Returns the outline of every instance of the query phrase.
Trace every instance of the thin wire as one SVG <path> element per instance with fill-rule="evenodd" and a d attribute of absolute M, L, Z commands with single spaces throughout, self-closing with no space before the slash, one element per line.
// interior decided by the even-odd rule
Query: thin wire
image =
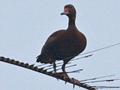
<path fill-rule="evenodd" d="M 84 69 L 81 69 L 77 70 L 66 72 L 67 73 L 81 73 L 79 72 L 83 70 Z"/>
<path fill-rule="evenodd" d="M 93 87 L 101 89 L 108 88 L 120 88 L 120 86 L 91 86 Z"/>
<path fill-rule="evenodd" d="M 107 80 L 99 80 L 95 81 L 85 82 L 83 83 L 90 83 L 103 82 L 110 82 L 118 80 L 120 80 L 120 79 L 109 79 Z"/>
<path fill-rule="evenodd" d="M 72 67 L 77 65 L 75 64 L 73 65 L 68 66 L 64 67 L 67 68 Z M 58 69 L 55 70 L 57 71 L 61 69 L 62 68 L 58 68 Z"/>
<path fill-rule="evenodd" d="M 115 76 L 115 74 L 113 75 L 109 75 L 100 77 L 90 78 L 91 79 L 80 80 L 80 82 L 83 82 L 93 80 L 104 78 L 108 77 Z"/>
<path fill-rule="evenodd" d="M 90 53 L 95 52 L 106 49 L 112 47 L 119 45 L 120 45 L 120 43 L 118 43 L 108 46 L 98 49 L 91 51 L 90 51 L 79 55 L 82 55 Z"/>
<path fill-rule="evenodd" d="M 72 59 L 71 61 L 73 61 L 84 58 L 87 58 L 93 55 L 94 54 L 90 54 L 90 55 L 85 56 Z"/>

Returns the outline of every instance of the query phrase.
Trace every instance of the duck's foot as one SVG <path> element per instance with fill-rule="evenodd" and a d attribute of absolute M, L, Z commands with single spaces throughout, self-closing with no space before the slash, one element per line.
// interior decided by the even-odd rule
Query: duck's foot
<path fill-rule="evenodd" d="M 54 72 L 53 75 L 53 76 L 57 78 L 58 82 L 59 80 L 60 75 L 58 73 Z"/>
<path fill-rule="evenodd" d="M 53 74 L 57 79 L 58 81 L 59 77 L 64 77 L 65 81 L 65 85 L 67 82 L 67 81 L 71 81 L 73 84 L 73 90 L 75 87 L 76 83 L 81 83 L 79 81 L 73 78 L 71 78 L 65 73 L 67 72 L 60 72 L 56 73 L 53 73 Z"/>
<path fill-rule="evenodd" d="M 58 81 L 59 77 L 64 77 L 65 80 L 71 80 L 67 74 L 66 72 L 59 72 L 57 73 L 53 73 L 53 74 L 57 79 Z M 65 83 L 66 83 L 66 82 L 65 81 Z"/>
<path fill-rule="evenodd" d="M 79 81 L 73 78 L 71 78 L 71 80 L 73 84 L 73 90 L 75 87 L 76 83 L 81 83 Z"/>

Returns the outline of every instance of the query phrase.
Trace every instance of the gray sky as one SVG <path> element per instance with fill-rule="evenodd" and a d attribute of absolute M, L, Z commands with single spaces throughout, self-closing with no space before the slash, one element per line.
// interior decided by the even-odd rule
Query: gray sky
<path fill-rule="evenodd" d="M 83 53 L 104 47 L 120 42 L 120 1 L 118 0 L 63 0 L 59 1 L 55 0 L 50 1 L 46 0 L 9 0 L 1 0 L 0 3 L 0 56 L 8 57 L 12 59 L 18 60 L 22 62 L 27 62 L 31 64 L 36 62 L 36 56 L 40 54 L 41 49 L 49 35 L 58 30 L 62 29 L 66 29 L 68 26 L 68 18 L 65 16 L 61 16 L 60 13 L 63 12 L 63 9 L 66 4 L 73 4 L 77 11 L 77 17 L 76 24 L 78 29 L 83 33 L 84 33 L 87 38 L 87 47 Z M 42 74 L 19 67 L 1 62 L 0 63 L 0 90 L 73 90 L 72 85 L 73 84 L 64 84 L 64 82 Z M 120 46 L 116 46 L 111 48 L 97 52 L 93 53 L 93 56 L 85 59 L 81 59 L 77 61 L 72 62 L 73 64 L 77 64 L 77 66 L 72 68 L 67 69 L 67 71 L 79 69 L 83 69 L 82 73 L 69 74 L 70 76 L 75 78 L 79 80 L 95 77 L 103 76 L 107 75 L 116 74 L 116 76 L 110 78 L 120 78 Z M 110 86 L 108 85 L 119 86 L 120 81 L 116 81 L 109 83 L 100 83 L 88 84 L 91 85 L 105 85 Z M 77 87 L 74 90 L 86 90 L 85 89 Z M 113 90 L 118 90 L 117 88 Z"/>

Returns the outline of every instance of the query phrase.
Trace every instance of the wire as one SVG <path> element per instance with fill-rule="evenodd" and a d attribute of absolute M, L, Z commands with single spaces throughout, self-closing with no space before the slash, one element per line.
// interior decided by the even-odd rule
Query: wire
<path fill-rule="evenodd" d="M 91 51 L 81 54 L 79 55 L 83 55 L 88 54 L 94 52 L 95 52 L 106 49 L 112 47 L 119 45 L 120 45 L 120 43 L 118 43 L 108 46 L 98 49 Z"/>

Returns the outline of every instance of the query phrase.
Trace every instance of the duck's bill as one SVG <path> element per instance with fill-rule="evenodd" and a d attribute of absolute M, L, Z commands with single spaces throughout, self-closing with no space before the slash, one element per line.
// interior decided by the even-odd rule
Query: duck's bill
<path fill-rule="evenodd" d="M 60 14 L 62 15 L 66 15 L 70 14 L 68 8 L 65 8 L 63 13 Z"/>
<path fill-rule="evenodd" d="M 62 15 L 68 15 L 69 13 L 64 12 L 62 13 L 60 14 Z"/>
<path fill-rule="evenodd" d="M 64 12 L 60 14 L 62 15 L 67 15 L 64 13 Z"/>

